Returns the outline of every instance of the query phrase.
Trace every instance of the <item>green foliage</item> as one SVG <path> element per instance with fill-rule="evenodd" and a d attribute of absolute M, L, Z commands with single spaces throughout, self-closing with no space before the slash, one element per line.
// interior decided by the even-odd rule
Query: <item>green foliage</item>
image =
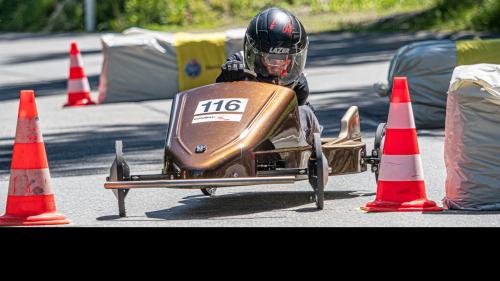
<path fill-rule="evenodd" d="M 338 0 L 334 1 L 322 1 L 324 2 L 328 2 L 328 7 L 327 11 L 343 12 L 350 11 L 348 12 L 373 10 L 377 11 L 389 9 L 416 8 L 423 7 L 430 3 L 434 3 L 436 0 L 380 0 L 376 1 L 358 0 Z"/>
<path fill-rule="evenodd" d="M 367 28 L 368 30 L 403 31 L 434 30 L 454 30 L 458 31 L 463 30 L 486 31 L 500 32 L 500 24 L 498 20 L 500 16 L 500 0 L 435 0 L 435 4 L 430 8 L 416 13 L 412 13 L 398 17 L 394 17 L 390 19 L 373 24 Z"/>
<path fill-rule="evenodd" d="M 26 0 L 20 1 L 4 0 L 0 0 L 0 30 L 9 31 L 46 31 L 54 29 L 64 31 L 80 29 L 83 27 L 82 17 L 83 11 L 77 0 L 66 0 L 62 1 L 48 0 Z"/>
<path fill-rule="evenodd" d="M 243 25 L 259 11 L 272 6 L 287 8 L 297 14 L 309 16 L 318 14 L 347 15 L 355 13 L 374 12 L 378 13 L 419 11 L 411 16 L 398 19 L 392 22 L 386 22 L 376 27 L 380 29 L 409 30 L 444 28 L 500 31 L 500 0 L 287 0 L 283 1 L 263 0 L 258 1 L 250 0 L 97 0 L 97 31 L 110 30 L 119 31 L 132 26 L 156 29 L 194 27 L 213 28 L 234 24 Z M 84 29 L 83 16 L 83 0 L 0 0 L 0 31 L 80 31 Z"/>
<path fill-rule="evenodd" d="M 262 1 L 240 0 L 142 0 L 127 0 L 124 12 L 121 21 L 114 25 L 114 29 L 122 29 L 131 26 L 208 26 L 214 27 L 221 23 L 221 19 L 232 17 L 247 19 L 251 18 L 258 11 L 264 8 L 273 6 L 274 1 L 266 0 Z"/>
<path fill-rule="evenodd" d="M 127 1 L 123 0 L 96 0 L 96 14 L 97 30 L 101 31 L 106 30 L 115 30 L 115 26 L 120 25 L 121 16 L 125 9 L 125 5 Z"/>
<path fill-rule="evenodd" d="M 472 25 L 478 30 L 485 31 L 489 31 L 500 32 L 500 0 L 485 0 L 478 8 L 477 14 L 472 20 Z"/>

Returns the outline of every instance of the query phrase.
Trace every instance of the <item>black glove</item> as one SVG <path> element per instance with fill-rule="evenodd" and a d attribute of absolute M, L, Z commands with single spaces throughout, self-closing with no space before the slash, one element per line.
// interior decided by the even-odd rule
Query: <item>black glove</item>
<path fill-rule="evenodd" d="M 228 82 L 233 81 L 239 81 L 244 80 L 246 76 L 245 73 L 245 64 L 239 61 L 229 61 L 227 62 L 221 66 L 221 75 L 224 81 Z"/>

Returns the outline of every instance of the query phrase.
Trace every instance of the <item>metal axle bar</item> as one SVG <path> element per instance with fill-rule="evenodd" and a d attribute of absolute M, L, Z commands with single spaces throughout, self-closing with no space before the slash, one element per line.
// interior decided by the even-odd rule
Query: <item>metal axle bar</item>
<path fill-rule="evenodd" d="M 119 189 L 142 188 L 173 188 L 194 189 L 198 189 L 202 187 L 219 187 L 242 186 L 266 184 L 287 184 L 296 182 L 296 176 L 277 176 L 275 177 L 262 177 L 240 178 L 222 178 L 200 179 L 185 179 L 163 180 L 126 181 L 121 181 L 107 182 L 103 185 L 107 189 Z"/>

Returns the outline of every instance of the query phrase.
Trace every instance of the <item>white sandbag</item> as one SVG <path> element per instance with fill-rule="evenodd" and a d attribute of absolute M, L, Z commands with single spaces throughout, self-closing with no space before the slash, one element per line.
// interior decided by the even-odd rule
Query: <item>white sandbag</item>
<path fill-rule="evenodd" d="M 103 65 L 100 77 L 98 103 L 126 102 L 173 98 L 179 91 L 179 74 L 175 46 L 174 33 L 158 32 L 137 28 L 126 29 L 122 34 L 105 34 L 101 38 L 103 53 Z M 226 57 L 243 49 L 243 41 L 245 29 L 233 29 L 225 32 L 226 37 L 224 49 Z"/>
<path fill-rule="evenodd" d="M 388 76 L 389 85 L 379 88 L 389 93 L 392 88 L 392 81 L 395 76 L 404 76 L 408 78 L 408 85 L 410 90 L 416 126 L 418 129 L 427 128 L 440 128 L 444 127 L 445 119 L 446 95 L 451 77 L 457 61 L 457 55 L 455 42 L 450 40 L 431 40 L 409 44 L 399 49 L 391 60 Z"/>
<path fill-rule="evenodd" d="M 484 63 L 498 63 L 500 56 L 499 52 L 500 40 L 496 39 L 476 39 L 472 40 L 435 40 L 413 43 L 400 48 L 392 58 L 388 75 L 388 84 L 380 83 L 375 85 L 376 91 L 382 96 L 390 95 L 393 77 L 398 76 L 407 76 L 411 96 L 415 120 L 417 129 L 443 128 L 445 124 L 447 93 L 453 71 L 457 65 L 470 65 Z"/>
<path fill-rule="evenodd" d="M 475 210 L 500 210 L 500 65 L 484 64 L 462 66 L 455 68 L 448 92 L 445 132 L 445 163 L 447 172 L 446 185 L 446 195 L 443 201 L 444 207 L 452 209 Z"/>
<path fill-rule="evenodd" d="M 99 87 L 99 103 L 105 103 L 146 100 L 172 97 L 176 94 L 178 87 L 177 75 L 178 74 L 175 51 L 173 45 L 173 36 L 166 34 L 153 34 L 145 32 L 132 32 L 128 34 L 120 35 L 107 34 L 101 37 L 103 52 L 103 67 L 101 73 Z"/>

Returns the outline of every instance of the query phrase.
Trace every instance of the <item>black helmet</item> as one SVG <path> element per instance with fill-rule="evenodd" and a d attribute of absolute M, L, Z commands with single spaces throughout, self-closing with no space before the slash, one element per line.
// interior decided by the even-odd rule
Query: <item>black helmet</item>
<path fill-rule="evenodd" d="M 289 85 L 293 83 L 297 80 L 304 69 L 307 57 L 308 39 L 305 29 L 298 19 L 292 14 L 285 10 L 277 8 L 270 8 L 254 16 L 247 29 L 244 41 L 244 58 L 247 68 L 257 73 L 259 80 L 270 82 L 281 85 Z"/>

